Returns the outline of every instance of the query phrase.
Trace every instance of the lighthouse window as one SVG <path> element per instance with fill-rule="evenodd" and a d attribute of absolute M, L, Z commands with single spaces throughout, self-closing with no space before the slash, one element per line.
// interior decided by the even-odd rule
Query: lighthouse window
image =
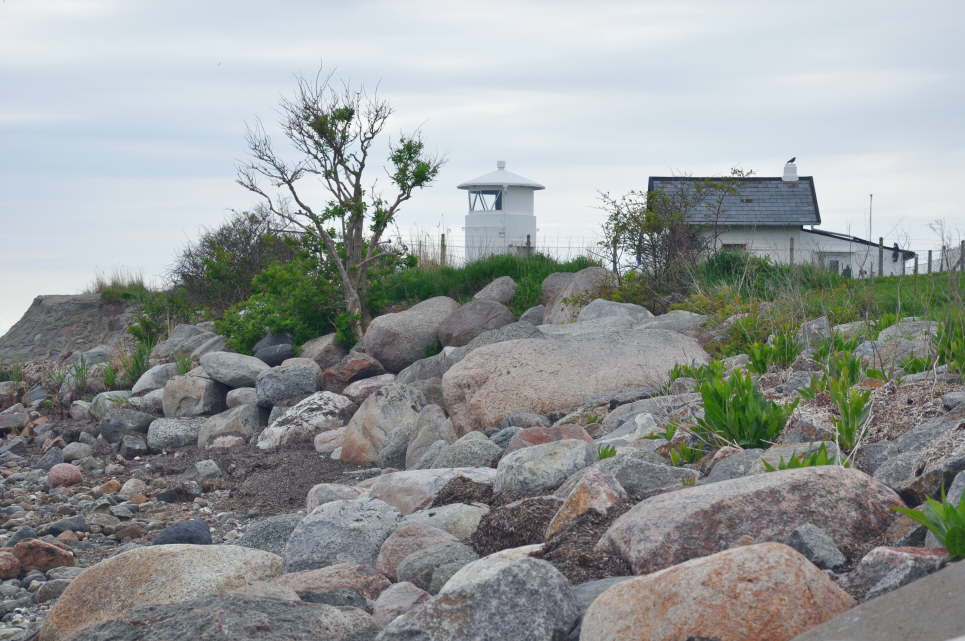
<path fill-rule="evenodd" d="M 469 192 L 469 199 L 470 211 L 500 211 L 502 208 L 502 194 L 501 190 L 475 190 Z"/>

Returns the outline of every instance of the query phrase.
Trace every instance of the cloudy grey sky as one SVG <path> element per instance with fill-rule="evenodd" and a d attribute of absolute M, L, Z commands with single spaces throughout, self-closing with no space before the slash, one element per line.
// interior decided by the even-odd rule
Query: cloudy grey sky
<path fill-rule="evenodd" d="M 715 175 L 737 165 L 761 175 L 779 175 L 784 160 L 796 154 L 801 174 L 814 176 L 826 229 L 865 235 L 868 194 L 875 193 L 875 233 L 925 250 L 939 244 L 927 224 L 937 218 L 960 230 L 965 224 L 960 186 L 965 169 L 963 2 L 770 1 L 500 2 L 366 2 L 211 0 L 0 0 L 0 331 L 12 325 L 36 295 L 82 291 L 96 273 L 126 268 L 160 280 L 176 253 L 203 228 L 221 223 L 229 209 L 250 207 L 255 200 L 233 182 L 236 163 L 245 156 L 245 122 L 276 122 L 278 99 L 292 90 L 294 74 L 312 75 L 321 61 L 346 78 L 375 86 L 397 109 L 389 131 L 420 129 L 430 149 L 449 158 L 437 184 L 410 203 L 399 222 L 403 232 L 447 230 L 459 239 L 466 200 L 455 184 L 493 169 L 496 158 L 548 187 L 536 197 L 542 241 L 567 247 L 592 240 L 603 216 L 594 206 L 597 189 L 617 193 L 645 186 L 649 174 Z"/>

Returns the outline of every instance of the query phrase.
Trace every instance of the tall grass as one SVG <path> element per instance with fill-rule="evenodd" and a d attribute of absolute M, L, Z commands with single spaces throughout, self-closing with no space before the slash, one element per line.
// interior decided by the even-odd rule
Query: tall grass
<path fill-rule="evenodd" d="M 124 269 L 116 269 L 108 275 L 98 271 L 91 283 L 84 292 L 88 294 L 99 294 L 104 302 L 114 302 L 138 300 L 144 297 L 149 290 L 144 280 L 143 273 L 136 271 L 131 271 Z"/>
<path fill-rule="evenodd" d="M 384 311 L 393 305 L 414 303 L 436 296 L 448 296 L 462 302 L 468 301 L 478 291 L 497 278 L 504 276 L 511 276 L 517 282 L 517 292 L 508 307 L 517 315 L 540 302 L 541 284 L 546 277 L 555 272 L 574 272 L 596 264 L 587 258 L 579 258 L 562 263 L 545 255 L 537 254 L 528 257 L 508 255 L 496 255 L 458 267 L 431 265 L 417 267 L 390 274 L 370 286 L 370 302 L 375 313 Z"/>

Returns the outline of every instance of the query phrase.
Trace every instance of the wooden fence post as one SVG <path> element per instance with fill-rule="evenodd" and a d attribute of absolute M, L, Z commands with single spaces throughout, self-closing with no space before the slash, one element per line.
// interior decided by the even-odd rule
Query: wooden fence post
<path fill-rule="evenodd" d="M 917 276 L 919 272 L 919 263 L 917 253 L 916 254 L 914 260 L 913 271 L 913 275 Z"/>
<path fill-rule="evenodd" d="M 446 266 L 447 260 L 447 255 L 446 238 L 445 233 L 441 234 L 440 249 L 440 262 L 441 266 Z"/>
<path fill-rule="evenodd" d="M 904 258 L 903 254 L 899 249 L 899 255 L 901 262 L 901 275 L 904 276 L 906 275 L 906 261 Z"/>
<path fill-rule="evenodd" d="M 932 273 L 932 255 L 933 251 L 932 250 L 928 250 L 927 265 L 927 273 L 930 274 Z"/>
<path fill-rule="evenodd" d="M 794 239 L 792 236 L 789 240 L 789 264 L 794 266 Z"/>
<path fill-rule="evenodd" d="M 959 271 L 965 271 L 965 239 L 960 242 L 960 249 L 958 265 L 959 265 Z"/>
<path fill-rule="evenodd" d="M 878 258 L 878 273 L 879 277 L 883 275 L 883 259 L 884 255 L 883 250 L 883 237 L 879 237 Z"/>
<path fill-rule="evenodd" d="M 528 233 L 526 237 L 525 256 L 529 257 L 531 255 L 532 249 L 531 237 Z"/>

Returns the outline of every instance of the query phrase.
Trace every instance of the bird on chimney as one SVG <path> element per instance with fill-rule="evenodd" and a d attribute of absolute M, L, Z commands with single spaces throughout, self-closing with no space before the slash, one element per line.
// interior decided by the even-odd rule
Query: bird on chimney
<path fill-rule="evenodd" d="M 790 164 L 795 162 L 796 160 L 796 156 L 791 158 L 787 161 L 787 164 Z"/>

